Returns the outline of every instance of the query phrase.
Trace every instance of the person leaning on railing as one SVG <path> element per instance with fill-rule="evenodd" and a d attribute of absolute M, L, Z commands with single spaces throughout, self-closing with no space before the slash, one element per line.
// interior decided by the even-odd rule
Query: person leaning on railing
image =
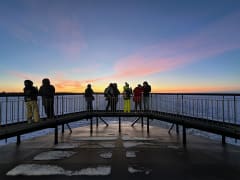
<path fill-rule="evenodd" d="M 24 92 L 24 98 L 26 107 L 26 111 L 27 119 L 28 123 L 37 122 L 39 122 L 40 117 L 39 116 L 39 111 L 37 102 L 37 98 L 38 92 L 37 88 L 33 86 L 33 82 L 30 80 L 25 80 L 24 82 L 24 86 L 25 86 L 23 90 Z"/>
<path fill-rule="evenodd" d="M 143 100 L 144 110 L 149 110 L 149 98 L 151 90 L 151 87 L 146 80 L 145 82 L 144 80 L 143 85 Z"/>
<path fill-rule="evenodd" d="M 55 88 L 54 86 L 50 84 L 50 80 L 48 78 L 44 78 L 42 81 L 42 86 L 40 88 L 39 93 L 41 97 L 42 95 L 42 103 L 44 107 L 44 109 L 48 119 L 50 119 L 54 118 L 54 102 Z"/>
<path fill-rule="evenodd" d="M 138 106 L 140 111 L 142 110 L 142 97 L 143 89 L 141 85 L 142 84 L 138 84 L 138 86 L 134 88 L 133 93 L 133 100 L 135 103 L 135 111 L 139 110 L 138 109 Z"/>
<path fill-rule="evenodd" d="M 125 86 L 123 88 L 123 92 L 124 106 L 124 112 L 130 112 L 131 109 L 130 98 L 132 94 L 132 89 L 130 88 L 128 83 L 126 82 L 125 81 Z"/>

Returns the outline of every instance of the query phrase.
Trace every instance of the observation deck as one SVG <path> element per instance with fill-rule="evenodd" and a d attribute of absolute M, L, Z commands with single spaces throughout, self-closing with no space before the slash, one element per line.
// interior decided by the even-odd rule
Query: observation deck
<path fill-rule="evenodd" d="M 122 178 L 141 179 L 208 179 L 239 179 L 240 171 L 240 147 L 228 144 L 229 138 L 237 143 L 240 136 L 240 94 L 152 94 L 150 98 L 150 109 L 146 111 L 132 111 L 128 113 L 122 112 L 123 104 L 122 98 L 119 97 L 117 112 L 105 111 L 105 100 L 102 94 L 95 94 L 94 111 L 87 112 L 83 94 L 56 94 L 55 99 L 55 119 L 46 120 L 41 103 L 41 98 L 39 98 L 39 107 L 42 120 L 38 123 L 27 124 L 25 116 L 25 109 L 22 94 L 1 94 L 0 109 L 1 120 L 0 139 L 8 138 L 16 136 L 16 141 L 18 145 L 12 144 L 5 145 L 0 148 L 1 167 L 0 172 L 1 179 L 10 179 L 18 175 L 24 178 L 29 178 L 25 175 L 40 177 L 44 175 L 48 179 L 55 177 L 59 179 L 75 178 L 88 179 L 94 178 L 99 179 L 118 179 Z M 49 128 L 54 128 L 54 133 L 37 138 L 21 141 L 21 135 Z M 34 158 L 44 152 L 55 152 L 63 154 L 69 152 L 73 153 L 71 156 L 56 160 L 47 159 L 41 160 Z M 187 133 L 193 129 L 213 133 L 219 136 L 223 145 L 218 141 L 195 136 Z M 65 132 L 65 126 L 70 127 L 73 122 L 84 122 L 85 126 L 71 129 L 71 133 Z M 157 125 L 158 122 L 165 122 L 170 129 L 164 129 Z M 92 174 L 82 174 L 87 168 L 91 168 Z M 28 167 L 31 172 L 21 170 Z M 102 174 L 92 175 L 100 170 Z M 45 169 L 49 169 L 49 173 L 47 174 Z M 172 130 L 174 124 L 176 131 Z"/>

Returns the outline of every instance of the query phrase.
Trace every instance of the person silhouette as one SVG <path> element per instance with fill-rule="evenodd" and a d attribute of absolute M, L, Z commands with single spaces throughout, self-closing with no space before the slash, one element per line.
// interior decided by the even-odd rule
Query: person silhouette
<path fill-rule="evenodd" d="M 88 84 L 86 89 L 85 90 L 85 94 L 84 94 L 86 102 L 87 102 L 87 111 L 92 111 L 93 109 L 93 104 L 92 103 L 94 99 L 94 95 L 93 97 L 94 92 L 91 87 L 91 84 Z"/>
<path fill-rule="evenodd" d="M 125 81 L 125 86 L 123 88 L 123 92 L 124 106 L 124 112 L 130 112 L 131 109 L 130 98 L 132 94 L 132 89 L 130 88 L 128 83 L 126 82 Z"/>
<path fill-rule="evenodd" d="M 149 110 L 149 98 L 151 90 L 151 87 L 146 80 L 145 82 L 144 80 L 143 85 L 143 98 L 144 110 Z"/>
<path fill-rule="evenodd" d="M 133 93 L 133 100 L 135 103 L 135 111 L 139 110 L 138 109 L 138 106 L 140 111 L 142 110 L 142 97 L 143 89 L 141 85 L 142 84 L 138 84 L 138 86 L 134 88 Z"/>
<path fill-rule="evenodd" d="M 40 88 L 39 93 L 41 97 L 42 95 L 42 103 L 44 107 L 44 109 L 48 119 L 50 119 L 54 118 L 54 102 L 55 88 L 54 86 L 50 84 L 50 80 L 48 78 L 44 78 L 42 81 L 42 86 Z"/>
<path fill-rule="evenodd" d="M 29 124 L 33 122 L 39 122 L 40 117 L 39 114 L 39 110 L 37 102 L 38 91 L 36 87 L 33 86 L 33 82 L 30 80 L 25 80 L 24 82 L 24 86 L 25 86 L 23 90 L 24 92 L 24 99 L 26 107 L 26 112 L 27 120 Z"/>

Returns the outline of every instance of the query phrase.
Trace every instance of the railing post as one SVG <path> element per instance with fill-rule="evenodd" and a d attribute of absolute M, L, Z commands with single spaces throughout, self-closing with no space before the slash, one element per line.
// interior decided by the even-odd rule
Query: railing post
<path fill-rule="evenodd" d="M 180 125 L 176 124 L 176 133 L 179 134 L 179 126 Z"/>
<path fill-rule="evenodd" d="M 234 124 L 238 123 L 237 122 L 237 118 L 236 111 L 237 113 L 236 106 L 236 96 L 234 96 L 234 116 L 233 114 L 234 118 Z M 237 143 L 237 139 L 235 139 L 235 143 Z"/>
<path fill-rule="evenodd" d="M 142 115 L 141 120 L 141 126 L 143 127 L 144 126 L 143 117 Z"/>
<path fill-rule="evenodd" d="M 7 117 L 8 118 L 7 114 L 8 116 L 8 97 L 6 95 L 6 112 L 5 119 L 6 117 L 5 122 L 6 127 L 8 123 Z"/>
<path fill-rule="evenodd" d="M 58 144 L 58 126 L 56 124 L 55 129 L 55 142 L 53 143 Z"/>
<path fill-rule="evenodd" d="M 119 132 L 121 132 L 121 117 L 119 115 Z"/>
<path fill-rule="evenodd" d="M 93 131 L 93 118 L 91 116 L 90 121 L 90 132 L 92 135 Z"/>
<path fill-rule="evenodd" d="M 19 145 L 20 145 L 21 141 L 21 136 L 19 135 L 17 135 L 17 140 L 16 144 Z"/>
<path fill-rule="evenodd" d="M 183 145 L 185 148 L 186 144 L 186 130 L 185 126 L 182 127 L 183 133 Z"/>
<path fill-rule="evenodd" d="M 147 117 L 147 132 L 149 135 L 149 117 Z"/>
<path fill-rule="evenodd" d="M 225 145 L 226 143 L 226 137 L 224 136 L 222 136 L 222 145 Z"/>
<path fill-rule="evenodd" d="M 56 114 L 58 117 L 59 111 L 59 102 L 58 97 L 60 96 L 56 96 L 57 106 L 57 110 Z"/>
<path fill-rule="evenodd" d="M 19 108 L 20 104 L 20 100 L 18 95 L 17 108 L 17 122 L 19 122 L 20 118 L 19 113 L 20 115 L 20 109 Z"/>
<path fill-rule="evenodd" d="M 64 124 L 62 124 L 62 134 L 64 134 Z"/>
<path fill-rule="evenodd" d="M 62 94 L 62 116 L 64 113 L 64 98 Z"/>
<path fill-rule="evenodd" d="M 96 118 L 96 127 L 100 126 L 99 125 L 99 120 L 97 116 Z"/>
<path fill-rule="evenodd" d="M 224 103 L 224 97 L 223 95 L 222 104 L 222 112 L 223 122 L 225 122 L 225 115 L 224 110 L 225 112 Z M 225 145 L 226 143 L 226 138 L 223 134 L 222 136 L 222 144 Z"/>
<path fill-rule="evenodd" d="M 2 102 L 0 102 L 0 126 L 2 123 Z"/>

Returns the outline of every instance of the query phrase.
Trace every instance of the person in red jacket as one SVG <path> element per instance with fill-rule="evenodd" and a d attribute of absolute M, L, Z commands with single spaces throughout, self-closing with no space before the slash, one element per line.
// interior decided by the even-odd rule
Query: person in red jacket
<path fill-rule="evenodd" d="M 141 85 L 139 83 L 138 86 L 134 88 L 133 93 L 133 100 L 135 103 L 135 110 L 136 112 L 139 106 L 139 110 L 142 110 L 142 99 L 143 89 Z"/>

